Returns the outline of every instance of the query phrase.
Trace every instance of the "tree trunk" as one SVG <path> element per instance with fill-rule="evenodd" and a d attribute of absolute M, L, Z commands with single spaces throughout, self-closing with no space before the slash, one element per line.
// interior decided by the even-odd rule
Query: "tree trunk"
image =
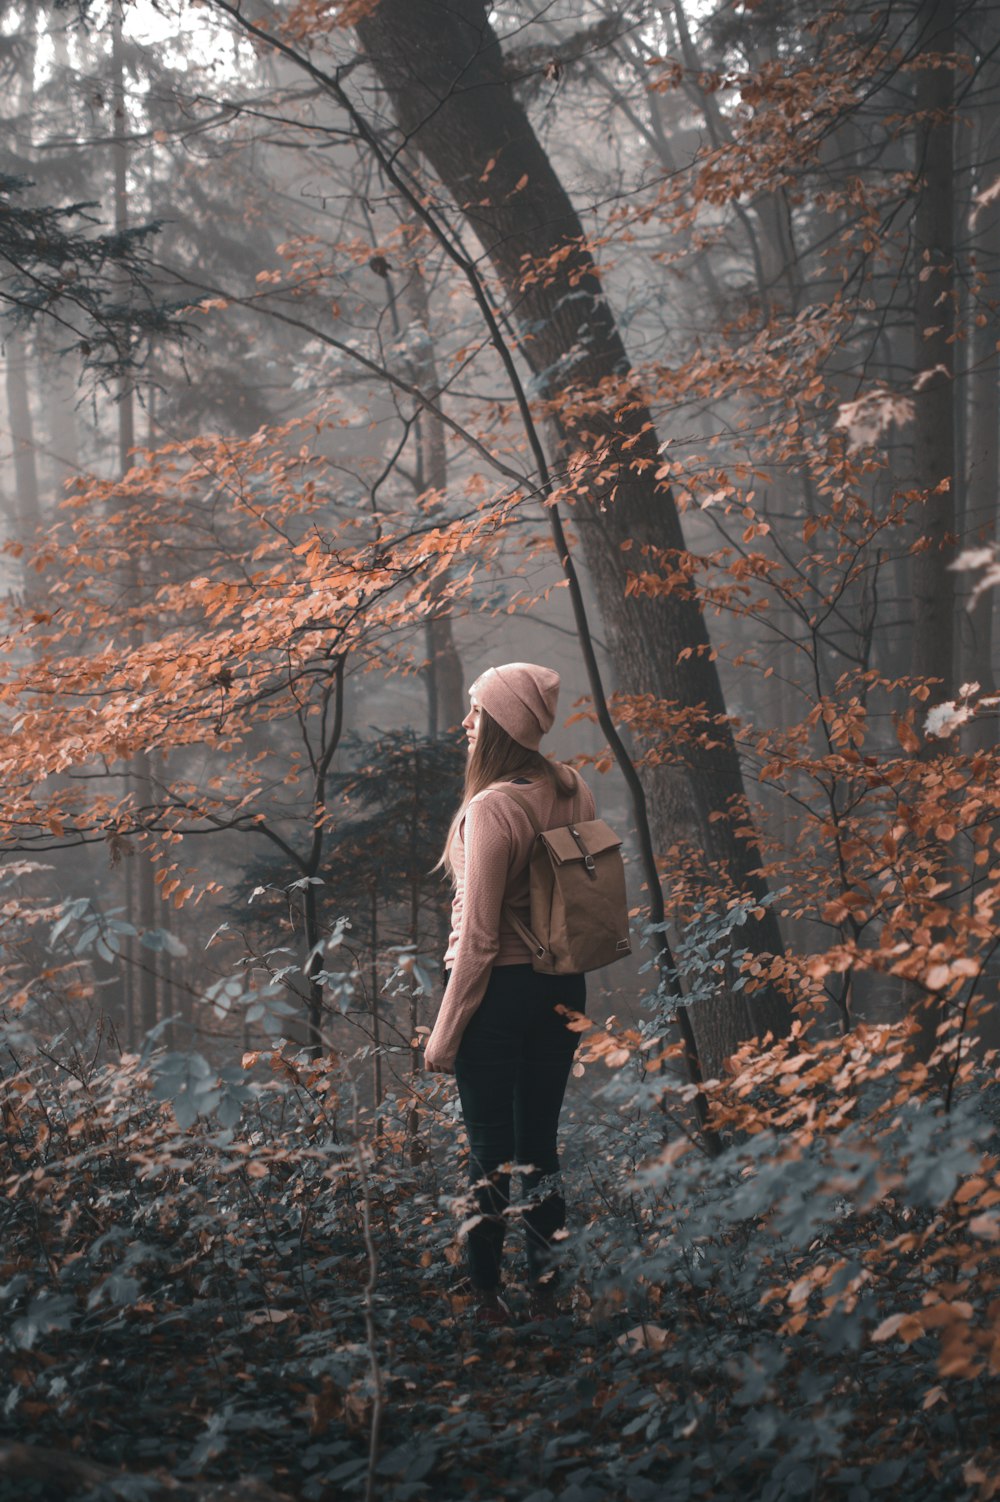
<path fill-rule="evenodd" d="M 40 506 L 33 417 L 30 400 L 28 351 L 20 334 L 12 330 L 5 337 L 5 367 L 9 423 L 12 445 L 15 486 L 15 537 L 20 544 L 28 546 L 37 533 L 40 522 Z M 24 581 L 26 595 L 38 576 L 34 570 L 25 568 Z"/>
<path fill-rule="evenodd" d="M 969 366 L 966 463 L 960 536 L 964 548 L 996 545 L 998 496 L 1000 489 L 1000 367 L 997 349 L 997 309 L 1000 304 L 1000 205 L 995 202 L 977 208 L 963 200 L 957 222 L 961 223 L 970 208 L 973 258 L 967 357 Z M 960 680 L 979 684 L 983 697 L 994 698 L 998 690 L 992 648 L 994 632 L 994 591 L 986 589 L 972 607 L 958 611 Z M 988 189 L 995 177 L 996 154 L 1000 148 L 1000 113 L 980 102 L 974 117 L 973 169 L 970 198 Z M 993 968 L 987 966 L 980 989 L 982 1001 L 972 1025 L 987 1048 L 1000 1046 L 1000 986 Z M 1000 66 L 996 54 L 998 24 L 984 17 L 976 51 L 983 100 L 996 98 L 995 90 L 1000 83 Z M 967 751 L 986 751 L 997 744 L 1000 719 L 994 706 L 980 713 L 962 732 L 962 746 Z M 971 908 L 984 883 L 989 881 L 988 867 L 970 863 L 967 901 Z M 964 594 L 975 575 L 959 574 L 959 591 Z"/>
<path fill-rule="evenodd" d="M 29 356 L 26 341 L 15 327 L 5 331 L 4 344 L 6 388 L 14 470 L 15 495 L 14 534 L 17 541 L 26 547 L 37 534 L 40 523 L 40 501 L 34 420 L 31 406 Z M 35 101 L 34 81 L 37 47 L 36 21 L 28 14 L 20 40 L 26 49 L 17 91 L 17 111 L 13 124 L 14 146 L 22 161 L 30 161 L 34 155 L 31 128 Z M 38 596 L 39 575 L 27 565 L 22 574 L 25 601 Z"/>
<path fill-rule="evenodd" d="M 113 115 L 111 152 L 115 225 L 116 233 L 123 234 L 129 225 L 129 205 L 127 179 L 128 133 L 122 36 L 122 0 L 114 0 L 111 9 L 111 90 Z M 133 882 L 130 918 L 141 933 L 157 928 L 157 910 L 154 871 L 150 857 L 140 842 L 133 855 L 120 866 L 126 881 Z M 145 1033 L 158 1021 L 157 970 L 151 951 L 143 949 L 138 940 L 132 942 L 131 984 L 137 988 L 128 1011 Z M 118 381 L 118 469 L 123 478 L 134 463 L 131 452 L 135 445 L 134 386 L 127 372 Z M 128 778 L 138 810 L 151 805 L 154 801 L 151 763 L 148 752 L 138 751 L 129 759 Z M 142 591 L 141 562 L 134 557 L 128 565 L 126 586 L 129 601 L 137 605 Z M 138 646 L 142 638 L 133 630 L 132 645 Z"/>
<path fill-rule="evenodd" d="M 914 219 L 915 294 L 914 299 L 915 438 L 915 485 L 929 493 L 918 515 L 919 549 L 913 560 L 912 591 L 914 610 L 911 667 L 914 676 L 941 680 L 934 697 L 953 697 L 954 574 L 948 570 L 948 540 L 955 530 L 954 487 L 955 463 L 954 399 L 954 285 L 953 70 L 951 64 L 919 67 L 916 86 L 916 172 L 920 181 Z M 917 17 L 920 50 L 925 53 L 946 54 L 954 52 L 953 0 L 921 0 Z"/>
<path fill-rule="evenodd" d="M 975 290 L 969 337 L 969 387 L 967 464 L 961 532 L 963 547 L 979 547 L 996 542 L 998 491 L 1000 484 L 1000 375 L 996 339 L 996 312 L 1000 297 L 1000 205 L 994 202 L 981 209 L 974 218 Z M 961 615 L 961 679 L 978 683 L 986 696 L 996 693 L 992 646 L 994 615 L 994 591 L 984 590 L 972 608 Z M 1000 118 L 981 106 L 976 119 L 976 189 L 981 192 L 990 185 L 1000 144 Z M 979 716 L 962 737 L 967 748 L 985 749 L 997 740 L 997 715 Z M 1000 83 L 1000 65 L 984 65 L 986 90 Z"/>
<path fill-rule="evenodd" d="M 158 928 L 158 908 L 154 866 L 149 853 L 138 845 L 131 860 L 134 868 L 133 874 L 136 885 L 136 925 L 141 933 Z M 159 955 L 162 951 L 139 949 L 140 965 L 138 971 L 139 1013 L 143 1034 L 147 1033 L 158 1023 Z M 132 757 L 131 771 L 135 792 L 140 805 L 149 806 L 153 803 L 153 789 L 150 754 L 141 750 Z M 129 867 L 127 862 L 122 865 L 127 872 Z"/>
<path fill-rule="evenodd" d="M 660 850 L 668 850 L 680 831 L 696 837 L 710 866 L 718 868 L 736 891 L 765 896 L 757 846 L 748 824 L 742 775 L 700 606 L 685 590 L 639 598 L 626 596 L 629 574 L 644 544 L 682 554 L 684 541 L 673 497 L 656 475 L 660 450 L 650 412 L 631 378 L 630 364 L 589 251 L 579 217 L 504 76 L 501 53 L 482 0 L 454 0 L 445 8 L 426 0 L 384 0 L 358 24 L 358 33 L 409 140 L 432 164 L 492 261 L 522 335 L 521 353 L 533 372 L 539 398 L 548 402 L 559 469 L 581 460 L 592 478 L 578 490 L 574 518 L 608 637 L 620 687 L 629 694 L 650 695 L 686 713 L 706 738 L 675 749 L 685 762 L 683 776 L 664 768 L 648 773 L 652 822 Z M 786 1033 L 790 1018 L 784 998 L 764 989 L 733 1003 L 728 1037 L 719 1040 L 714 1065 L 747 1033 Z M 778 922 L 769 907 L 743 929 L 743 941 L 755 952 L 780 952 Z M 555 256 L 543 276 L 525 278 L 525 272 Z"/>
<path fill-rule="evenodd" d="M 422 866 L 418 809 L 423 807 L 419 749 L 416 749 L 413 761 L 414 781 L 410 799 L 410 847 L 409 854 L 410 888 L 409 941 L 415 958 L 420 952 L 420 871 Z M 420 1114 L 416 1103 L 421 1071 L 421 1061 L 417 1030 L 419 1023 L 420 999 L 417 994 L 417 980 L 415 974 L 411 976 L 409 1003 L 410 1074 L 414 1089 L 411 1106 L 407 1114 L 406 1132 L 407 1140 L 407 1159 L 412 1165 L 422 1161 L 426 1152 L 419 1140 Z"/>
<path fill-rule="evenodd" d="M 783 292 L 793 308 L 798 306 L 802 292 L 785 194 L 765 192 L 755 199 L 752 215 L 738 199 L 733 201 L 732 208 L 745 233 L 753 267 L 762 314 L 769 313 L 774 296 Z M 708 78 L 710 70 L 705 69 L 691 34 L 682 0 L 673 0 L 672 12 L 681 52 L 689 78 L 685 93 L 702 110 L 710 143 L 716 148 L 732 141 L 731 129 L 725 120 L 715 91 L 702 82 Z M 767 10 L 749 20 L 747 39 L 764 43 L 765 57 L 750 56 L 750 68 L 757 69 L 776 58 L 772 27 Z M 665 8 L 661 13 L 665 24 L 670 27 Z"/>
<path fill-rule="evenodd" d="M 379 1007 L 378 934 L 378 892 L 377 883 L 373 882 L 370 888 L 371 954 L 370 984 L 371 988 L 372 1090 L 372 1106 L 374 1122 L 374 1139 L 378 1139 L 381 1134 L 381 1122 L 380 1111 L 382 1096 L 381 1021 Z"/>
<path fill-rule="evenodd" d="M 455 643 L 451 613 L 443 608 L 428 620 L 425 630 L 427 657 L 428 734 L 432 738 L 459 726 L 466 712 L 465 687 L 461 659 Z M 406 263 L 403 299 L 410 322 L 418 337 L 409 341 L 408 356 L 415 384 L 436 403 L 442 399 L 431 327 L 429 297 L 419 253 L 415 251 Z M 417 419 L 418 463 L 418 487 L 420 492 L 434 491 L 444 500 L 447 486 L 447 457 L 444 425 L 433 412 L 424 409 Z M 444 587 L 444 579 L 437 581 L 436 593 Z M 414 224 L 411 244 L 418 229 Z"/>
<path fill-rule="evenodd" d="M 56 354 L 51 339 L 46 341 L 45 389 L 43 395 L 44 430 L 46 435 L 47 485 L 54 508 L 59 505 L 63 497 L 67 480 L 79 473 L 79 432 L 74 404 L 78 396 L 76 366 L 65 353 Z"/>
<path fill-rule="evenodd" d="M 323 959 L 319 949 L 322 935 L 316 885 L 308 879 L 304 889 L 303 913 L 304 917 L 304 937 L 307 955 L 306 978 L 308 990 L 308 1048 L 312 1057 L 319 1058 L 323 1050 L 323 984 L 318 978 L 323 969 Z"/>
<path fill-rule="evenodd" d="M 918 67 L 915 94 L 915 169 L 918 185 L 913 231 L 914 259 L 915 485 L 927 494 L 917 517 L 917 548 L 912 565 L 913 626 L 911 668 L 914 677 L 935 680 L 933 699 L 954 697 L 954 643 L 955 575 L 948 569 L 950 541 L 955 532 L 955 423 L 954 364 L 955 304 L 954 246 L 953 71 L 951 64 L 924 65 Z M 920 53 L 940 55 L 955 52 L 954 0 L 922 0 L 916 13 Z M 917 998 L 914 1013 L 918 1029 L 913 1041 L 915 1056 L 924 1061 L 931 1058 L 945 1011 L 941 998 L 934 994 Z"/>

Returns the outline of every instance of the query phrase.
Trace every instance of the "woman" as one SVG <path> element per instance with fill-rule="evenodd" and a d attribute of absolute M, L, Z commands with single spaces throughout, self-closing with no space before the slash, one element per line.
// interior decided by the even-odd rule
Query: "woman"
<path fill-rule="evenodd" d="M 552 1236 L 565 1225 L 565 1203 L 558 1184 L 557 1126 L 578 1034 L 568 1029 L 558 1006 L 583 1013 L 586 994 L 584 975 L 546 976 L 532 970 L 530 950 L 511 921 L 511 914 L 530 927 L 529 860 L 536 836 L 528 815 L 505 787 L 529 801 L 543 829 L 594 817 L 594 797 L 575 771 L 540 754 L 540 740 L 553 724 L 559 687 L 558 673 L 532 663 L 512 663 L 486 670 L 470 688 L 471 708 L 463 723 L 469 746 L 463 801 L 453 821 L 441 862 L 454 880 L 452 929 L 445 961 L 446 989 L 424 1056 L 428 1070 L 455 1073 L 470 1150 L 470 1172 L 481 1216 L 467 1235 L 468 1267 L 477 1302 L 477 1318 L 488 1324 L 509 1324 L 509 1309 L 500 1297 L 502 1249 L 510 1190 L 509 1163 L 521 1164 L 529 1276 L 536 1313 L 548 1313 L 555 1279 Z"/>

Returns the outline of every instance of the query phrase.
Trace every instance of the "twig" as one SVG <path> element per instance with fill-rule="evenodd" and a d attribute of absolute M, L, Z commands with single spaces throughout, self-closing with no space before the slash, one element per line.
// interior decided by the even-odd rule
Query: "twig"
<path fill-rule="evenodd" d="M 369 1367 L 373 1391 L 373 1403 L 370 1428 L 368 1462 L 365 1490 L 365 1502 L 376 1502 L 376 1470 L 379 1458 L 384 1399 L 383 1377 L 377 1351 L 377 1332 L 374 1314 L 374 1297 L 378 1274 L 378 1258 L 371 1225 L 371 1193 L 365 1165 L 365 1150 L 356 1130 L 354 1155 L 361 1189 L 361 1201 L 363 1236 L 367 1259 L 367 1276 L 363 1292 L 363 1298 L 366 1338 L 369 1356 Z"/>

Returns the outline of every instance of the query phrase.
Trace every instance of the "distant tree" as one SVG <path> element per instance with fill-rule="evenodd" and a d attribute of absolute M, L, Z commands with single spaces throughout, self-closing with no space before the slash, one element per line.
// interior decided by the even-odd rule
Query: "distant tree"
<path fill-rule="evenodd" d="M 86 368 L 103 375 L 114 375 L 140 361 L 150 335 L 159 339 L 180 337 L 185 328 L 180 301 L 163 302 L 153 293 L 148 244 L 160 226 L 155 220 L 118 232 L 96 231 L 95 204 L 86 202 L 36 206 L 26 200 L 33 183 L 29 177 L 0 173 L 0 304 L 18 327 L 29 327 L 42 316 L 51 319 L 63 333 L 67 347 L 78 351 Z"/>

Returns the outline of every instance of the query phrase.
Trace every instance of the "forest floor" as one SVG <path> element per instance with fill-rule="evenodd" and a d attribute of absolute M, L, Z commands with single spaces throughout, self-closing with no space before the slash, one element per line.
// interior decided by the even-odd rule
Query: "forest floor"
<path fill-rule="evenodd" d="M 707 1167 L 696 1151 L 679 1156 L 660 1185 L 637 1177 L 635 1133 L 610 1112 L 575 1121 L 567 1185 L 571 1224 L 561 1313 L 544 1323 L 529 1320 L 517 1226 L 510 1233 L 511 1329 L 477 1327 L 457 1238 L 462 1206 L 444 1188 L 456 1167 L 454 1121 L 426 1119 L 425 1156 L 411 1164 L 400 1111 L 380 1158 L 368 1158 L 293 1107 L 295 1091 L 271 1101 L 268 1133 L 198 1124 L 184 1131 L 148 1094 L 128 1099 L 109 1076 L 103 1108 L 64 1101 L 69 1128 L 37 1135 L 9 1141 L 18 1169 L 5 1175 L 0 1310 L 4 1389 L 0 1414 L 1 1502 L 267 1501 L 277 1495 L 307 1502 L 502 1499 L 506 1502 L 780 1501 L 803 1498 L 867 1502 L 905 1485 L 915 1499 L 988 1498 L 1000 1428 L 996 1358 L 976 1354 L 989 1335 L 998 1260 L 985 1243 L 970 1273 L 960 1228 L 933 1209 L 907 1207 L 902 1189 L 852 1212 L 846 1149 L 834 1176 L 820 1151 L 782 1158 L 780 1144 L 755 1138 L 756 1162 Z M 947 1198 L 982 1157 L 982 1142 L 917 1112 L 911 1145 L 926 1197 Z M 112 1468 L 52 1480 L 52 1455 Z M 930 1305 L 939 1311 L 900 1329 L 885 1316 Z"/>

